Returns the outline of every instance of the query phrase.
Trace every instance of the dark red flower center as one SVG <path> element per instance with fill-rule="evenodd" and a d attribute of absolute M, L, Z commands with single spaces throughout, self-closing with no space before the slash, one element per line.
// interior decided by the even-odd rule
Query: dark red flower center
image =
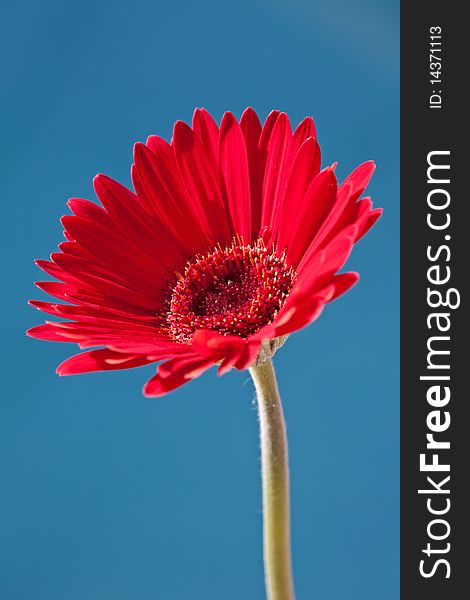
<path fill-rule="evenodd" d="M 173 289 L 166 318 L 172 336 L 177 342 L 189 343 L 195 331 L 199 329 L 210 329 L 226 335 L 230 334 L 248 337 L 273 320 L 283 305 L 292 287 L 295 275 L 294 270 L 287 265 L 285 254 L 278 254 L 275 248 L 267 249 L 262 240 L 258 240 L 252 244 L 243 244 L 239 240 L 224 248 L 219 245 L 212 251 L 187 262 L 184 272 Z"/>

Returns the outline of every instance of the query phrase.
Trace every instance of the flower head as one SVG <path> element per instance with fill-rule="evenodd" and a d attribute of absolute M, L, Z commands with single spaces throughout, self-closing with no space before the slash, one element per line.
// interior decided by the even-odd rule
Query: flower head
<path fill-rule="evenodd" d="M 196 108 L 192 128 L 178 120 L 170 145 L 159 136 L 150 136 L 145 144 L 136 143 L 132 171 L 134 193 L 102 174 L 95 178 L 94 187 L 102 206 L 83 199 L 72 198 L 68 204 L 73 214 L 62 218 L 66 239 L 48 261 L 37 261 L 38 266 L 58 281 L 37 282 L 38 287 L 64 303 L 30 301 L 36 308 L 66 320 L 33 327 L 28 334 L 39 339 L 77 343 L 85 351 L 66 360 L 56 370 L 61 375 L 129 368 L 162 361 L 155 376 L 144 386 L 144 394 L 157 397 L 179 386 L 216 364 L 221 375 L 232 368 L 244 369 L 270 355 L 290 334 L 317 319 L 325 304 L 347 291 L 359 278 L 355 272 L 336 274 L 346 261 L 356 241 L 367 232 L 381 214 L 368 197 L 360 199 L 374 171 L 373 161 L 362 164 L 338 187 L 333 166 L 320 170 L 320 155 L 313 120 L 307 116 L 293 132 L 287 115 L 273 110 L 262 127 L 255 112 L 248 107 L 238 122 L 231 113 L 225 113 L 219 128 L 207 111 Z"/>

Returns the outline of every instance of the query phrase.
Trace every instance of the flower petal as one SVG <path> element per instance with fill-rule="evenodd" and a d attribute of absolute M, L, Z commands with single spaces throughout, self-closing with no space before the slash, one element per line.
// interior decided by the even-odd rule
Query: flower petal
<path fill-rule="evenodd" d="M 206 238 L 214 245 L 219 242 L 229 242 L 232 236 L 226 211 L 218 184 L 216 174 L 205 153 L 201 143 L 190 127 L 179 120 L 175 125 L 172 143 L 176 157 L 186 188 L 198 210 L 199 221 Z"/>
<path fill-rule="evenodd" d="M 283 248 L 290 245 L 290 240 L 298 235 L 299 233 L 291 234 L 298 218 L 302 224 L 302 230 L 308 230 L 308 225 L 304 224 L 306 215 L 302 214 L 307 210 L 302 205 L 302 201 L 310 185 L 319 172 L 321 160 L 321 155 L 319 146 L 314 138 L 308 138 L 301 146 L 296 155 L 289 176 L 284 198 L 276 216 L 273 225 L 273 230 L 277 235 L 278 248 Z"/>
<path fill-rule="evenodd" d="M 137 143 L 134 148 L 134 164 L 132 170 L 133 183 L 139 198 L 148 212 L 159 220 L 167 231 L 167 236 L 176 240 L 186 254 L 190 255 L 205 248 L 211 240 L 204 233 L 204 229 L 207 225 L 204 215 L 193 201 L 185 189 L 172 147 L 164 140 L 157 136 L 150 136 L 147 141 L 147 146 Z M 160 237 L 154 236 L 157 241 Z"/>
<path fill-rule="evenodd" d="M 337 191 L 337 185 L 335 176 L 331 167 L 320 172 L 311 182 L 298 206 L 297 211 L 291 211 L 285 226 L 290 229 L 290 235 L 284 234 L 283 241 L 287 248 L 288 257 L 292 264 L 298 264 L 314 238 L 322 223 L 335 203 Z"/>
<path fill-rule="evenodd" d="M 218 147 L 219 129 L 216 123 L 208 111 L 203 108 L 196 108 L 193 115 L 192 127 L 195 133 L 198 137 L 207 153 L 212 164 L 216 166 L 218 157 Z"/>
<path fill-rule="evenodd" d="M 164 363 L 158 367 L 156 375 L 149 380 L 145 385 L 143 389 L 144 395 L 148 397 L 159 397 L 177 388 L 202 374 L 214 364 L 213 360 L 194 355 L 188 358 L 175 358 Z"/>
<path fill-rule="evenodd" d="M 199 330 L 193 335 L 192 345 L 195 350 L 204 357 L 211 358 L 216 362 L 222 361 L 218 370 L 219 375 L 224 374 L 234 367 L 240 370 L 244 369 L 251 365 L 260 351 L 261 341 L 256 338 L 246 339 L 238 336 L 222 335 L 216 332 L 207 330 Z"/>
<path fill-rule="evenodd" d="M 264 169 L 262 162 L 261 151 L 258 146 L 260 139 L 262 128 L 258 117 L 253 109 L 247 108 L 243 113 L 240 120 L 240 126 L 243 133 L 246 148 L 250 181 L 251 212 L 252 238 L 258 237 L 261 219 L 262 195 L 262 188 Z"/>
<path fill-rule="evenodd" d="M 156 325 L 157 319 L 155 315 L 140 315 L 132 313 L 119 312 L 103 306 L 96 308 L 88 306 L 79 306 L 67 304 L 63 304 L 40 301 L 30 300 L 29 304 L 41 311 L 52 315 L 61 318 L 79 321 L 82 323 L 121 324 L 136 324 L 149 325 L 154 329 Z"/>
<path fill-rule="evenodd" d="M 271 227 L 274 214 L 281 202 L 284 195 L 288 175 L 291 165 L 291 154 L 292 132 L 289 120 L 285 113 L 281 113 L 277 119 L 268 143 L 266 163 L 263 186 L 263 201 L 262 210 L 261 227 Z"/>
<path fill-rule="evenodd" d="M 99 174 L 94 179 L 94 187 L 97 195 L 114 222 L 122 231 L 125 236 L 139 247 L 140 251 L 152 258 L 157 257 L 164 268 L 172 272 L 174 265 L 183 263 L 186 254 L 176 240 L 155 217 L 144 210 L 137 197 L 128 189 L 105 175 Z"/>
<path fill-rule="evenodd" d="M 244 339 L 235 335 L 223 335 L 215 331 L 209 330 L 197 330 L 193 336 L 192 341 L 192 346 L 195 351 L 205 357 L 211 357 L 217 360 L 239 349 L 244 343 Z"/>
<path fill-rule="evenodd" d="M 73 213 L 77 216 L 92 220 L 105 225 L 109 224 L 109 219 L 107 218 L 106 211 L 100 206 L 86 199 L 78 198 L 70 198 L 67 203 L 68 206 Z"/>
<path fill-rule="evenodd" d="M 359 274 L 355 272 L 347 272 L 335 276 L 332 280 L 332 284 L 334 285 L 334 293 L 331 298 L 330 302 L 334 300 L 347 291 L 356 284 L 359 280 Z"/>
<path fill-rule="evenodd" d="M 317 138 L 315 126 L 312 117 L 305 117 L 295 130 L 293 136 L 293 152 L 297 152 L 297 151 L 308 138 Z"/>
<path fill-rule="evenodd" d="M 371 210 L 368 216 L 366 221 L 360 229 L 357 236 L 356 241 L 363 237 L 371 228 L 381 216 L 383 213 L 383 208 L 376 208 L 378 209 Z"/>
<path fill-rule="evenodd" d="M 150 360 L 144 355 L 121 353 L 110 350 L 105 348 L 85 352 L 75 355 L 65 360 L 57 367 L 56 372 L 58 375 L 63 376 L 101 371 L 134 368 L 155 362 L 154 360 Z"/>
<path fill-rule="evenodd" d="M 65 338 L 60 330 L 57 329 L 47 322 L 46 324 L 35 326 L 27 330 L 26 335 L 32 337 L 36 339 L 49 341 L 72 342 L 77 340 L 69 339 Z"/>
<path fill-rule="evenodd" d="M 245 244 L 251 242 L 251 215 L 250 182 L 246 147 L 242 131 L 238 122 L 231 113 L 226 112 L 221 123 L 219 141 L 219 160 L 220 176 L 230 215 L 234 234 L 242 236 Z"/>
<path fill-rule="evenodd" d="M 86 290 L 97 291 L 112 298 L 130 305 L 134 305 L 143 308 L 156 310 L 157 306 L 158 287 L 154 287 L 148 294 L 144 283 L 137 281 L 132 277 L 123 278 L 118 270 L 101 271 L 98 262 L 93 270 L 90 263 L 76 257 L 54 252 L 53 258 L 58 270 L 51 269 L 47 261 L 41 261 L 41 268 L 50 274 L 56 273 L 52 275 L 67 283 L 71 283 Z"/>
<path fill-rule="evenodd" d="M 290 334 L 291 333 L 306 326 L 318 318 L 323 310 L 325 304 L 332 297 L 333 289 L 331 288 L 329 297 L 323 293 L 314 296 L 306 295 L 298 295 L 296 303 L 291 305 L 288 309 L 279 313 L 278 317 L 272 324 L 276 337 Z"/>
<path fill-rule="evenodd" d="M 250 341 L 245 344 L 238 356 L 236 361 L 234 365 L 237 370 L 242 370 L 246 369 L 252 365 L 259 353 L 261 345 L 260 341 L 256 342 Z"/>
<path fill-rule="evenodd" d="M 338 189 L 336 200 L 315 236 L 313 247 L 322 247 L 328 240 L 330 236 L 335 234 L 338 230 L 338 226 L 346 210 L 355 204 L 364 191 L 374 172 L 376 164 L 372 161 L 368 161 L 355 169 L 346 179 Z"/>
<path fill-rule="evenodd" d="M 330 303 L 348 290 L 358 281 L 359 277 L 357 273 L 353 272 L 348 272 L 333 277 L 328 285 L 327 285 L 313 296 L 308 293 L 301 293 L 297 295 L 295 303 L 291 304 L 290 308 L 279 315 L 272 325 L 272 335 L 278 336 L 290 334 L 310 324 L 320 316 L 326 303 Z"/>
<path fill-rule="evenodd" d="M 326 284 L 327 280 L 345 264 L 353 248 L 358 229 L 357 225 L 354 224 L 349 226 L 341 232 L 329 243 L 327 247 L 320 251 L 310 252 L 310 249 L 304 256 L 297 270 L 297 281 L 293 289 L 301 287 L 304 292 L 312 291 Z"/>

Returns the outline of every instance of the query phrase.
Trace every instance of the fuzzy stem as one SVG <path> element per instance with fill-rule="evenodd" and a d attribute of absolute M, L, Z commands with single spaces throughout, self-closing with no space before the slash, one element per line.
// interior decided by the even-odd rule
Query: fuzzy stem
<path fill-rule="evenodd" d="M 294 591 L 292 575 L 290 545 L 290 513 L 288 456 L 286 430 L 283 412 L 272 361 L 268 359 L 259 366 L 253 366 L 249 369 L 256 388 L 259 414 L 262 470 L 264 554 L 265 580 L 268 600 L 294 600 Z"/>

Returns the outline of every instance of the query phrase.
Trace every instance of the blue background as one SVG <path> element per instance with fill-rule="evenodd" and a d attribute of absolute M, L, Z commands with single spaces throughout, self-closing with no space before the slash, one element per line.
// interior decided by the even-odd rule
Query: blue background
<path fill-rule="evenodd" d="M 287 111 L 295 123 L 308 114 L 315 116 L 325 164 L 338 160 L 341 180 L 360 162 L 374 157 L 379 167 L 369 189 L 377 205 L 386 208 L 383 219 L 355 250 L 348 266 L 361 272 L 361 284 L 329 307 L 315 324 L 291 337 L 275 359 L 287 417 L 291 460 L 294 567 L 298 599 L 398 599 L 398 246 L 399 2 L 279 0 L 189 2 L 29 0 L 7 8 L 3 18 L 0 55 L 2 63 L 0 208 L 2 221 L 2 396 L 0 412 L 0 598 L 7 600 L 216 600 L 263 600 L 258 432 L 252 385 L 245 371 L 217 378 L 213 371 L 166 397 L 151 400 L 141 397 L 141 387 L 155 368 L 58 379 L 54 367 L 71 353 L 73 347 L 26 339 L 24 329 L 42 321 L 42 315 L 26 305 L 28 297 L 42 298 L 32 281 L 42 278 L 32 259 L 46 257 L 62 239 L 59 221 L 69 196 L 92 197 L 91 179 L 98 171 L 128 184 L 133 142 L 155 132 L 169 138 L 175 119 L 190 120 L 194 106 L 206 106 L 219 120 L 225 109 L 240 115 L 245 105 L 252 105 L 264 119 L 273 106 Z"/>

